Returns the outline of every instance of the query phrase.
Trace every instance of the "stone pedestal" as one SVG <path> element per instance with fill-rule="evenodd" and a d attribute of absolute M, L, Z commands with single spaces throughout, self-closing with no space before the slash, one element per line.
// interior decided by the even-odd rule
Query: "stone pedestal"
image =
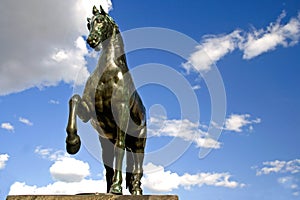
<path fill-rule="evenodd" d="M 101 194 L 83 194 L 81 195 L 14 195 L 8 196 L 6 200 L 179 200 L 177 195 L 145 195 L 141 196 L 121 195 Z"/>

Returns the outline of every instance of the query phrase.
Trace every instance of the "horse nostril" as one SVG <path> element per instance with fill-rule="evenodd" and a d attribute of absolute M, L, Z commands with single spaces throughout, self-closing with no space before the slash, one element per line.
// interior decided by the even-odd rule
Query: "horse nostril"
<path fill-rule="evenodd" d="M 90 44 L 95 44 L 98 38 L 97 35 L 93 34 L 91 35 L 87 38 L 87 42 Z"/>
<path fill-rule="evenodd" d="M 90 37 L 87 38 L 87 43 L 89 43 L 90 44 L 92 40 L 92 38 Z"/>

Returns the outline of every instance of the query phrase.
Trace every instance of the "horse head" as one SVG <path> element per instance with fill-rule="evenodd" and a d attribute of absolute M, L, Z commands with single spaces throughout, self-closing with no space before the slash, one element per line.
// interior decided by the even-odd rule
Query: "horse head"
<path fill-rule="evenodd" d="M 111 37 L 113 33 L 114 28 L 117 28 L 117 26 L 113 19 L 103 10 L 102 6 L 100 6 L 100 10 L 98 10 L 94 5 L 93 10 L 93 14 L 92 18 L 87 18 L 87 27 L 89 31 L 89 35 L 87 39 L 87 43 L 91 46 L 89 47 L 99 50 L 100 44 Z"/>

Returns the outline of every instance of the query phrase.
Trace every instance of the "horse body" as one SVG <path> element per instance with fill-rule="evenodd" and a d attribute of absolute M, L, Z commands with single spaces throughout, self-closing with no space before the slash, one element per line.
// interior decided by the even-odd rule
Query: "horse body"
<path fill-rule="evenodd" d="M 102 157 L 106 171 L 107 191 L 116 194 L 122 194 L 122 164 L 125 151 L 127 151 L 127 165 L 126 184 L 132 194 L 141 196 L 142 192 L 140 180 L 143 173 L 142 167 L 144 156 L 144 151 L 146 140 L 146 122 L 145 109 L 139 95 L 136 90 L 128 69 L 125 55 L 123 41 L 121 37 L 117 26 L 111 18 L 105 13 L 101 6 L 99 12 L 94 6 L 93 11 L 94 16 L 88 23 L 90 34 L 87 41 L 92 48 L 96 48 L 101 44 L 103 49 L 96 68 L 87 81 L 82 97 L 75 95 L 71 98 L 69 103 L 70 109 L 67 130 L 68 135 L 66 140 L 67 146 L 67 151 L 71 154 L 76 154 L 80 147 L 80 139 L 77 134 L 76 115 L 84 122 L 90 121 L 101 137 L 99 137 L 102 149 Z"/>

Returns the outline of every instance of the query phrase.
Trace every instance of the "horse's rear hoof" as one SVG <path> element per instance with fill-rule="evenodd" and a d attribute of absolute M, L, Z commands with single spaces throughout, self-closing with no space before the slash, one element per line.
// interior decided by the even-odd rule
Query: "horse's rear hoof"
<path fill-rule="evenodd" d="M 135 195 L 143 195 L 142 189 L 136 189 L 130 192 L 132 193 L 130 194 Z"/>
<path fill-rule="evenodd" d="M 120 185 L 112 185 L 110 189 L 109 193 L 117 195 L 122 195 L 122 186 Z"/>
<path fill-rule="evenodd" d="M 69 135 L 66 139 L 66 149 L 68 153 L 72 155 L 76 154 L 79 150 L 81 145 L 80 137 L 77 135 L 75 135 L 71 137 Z"/>

